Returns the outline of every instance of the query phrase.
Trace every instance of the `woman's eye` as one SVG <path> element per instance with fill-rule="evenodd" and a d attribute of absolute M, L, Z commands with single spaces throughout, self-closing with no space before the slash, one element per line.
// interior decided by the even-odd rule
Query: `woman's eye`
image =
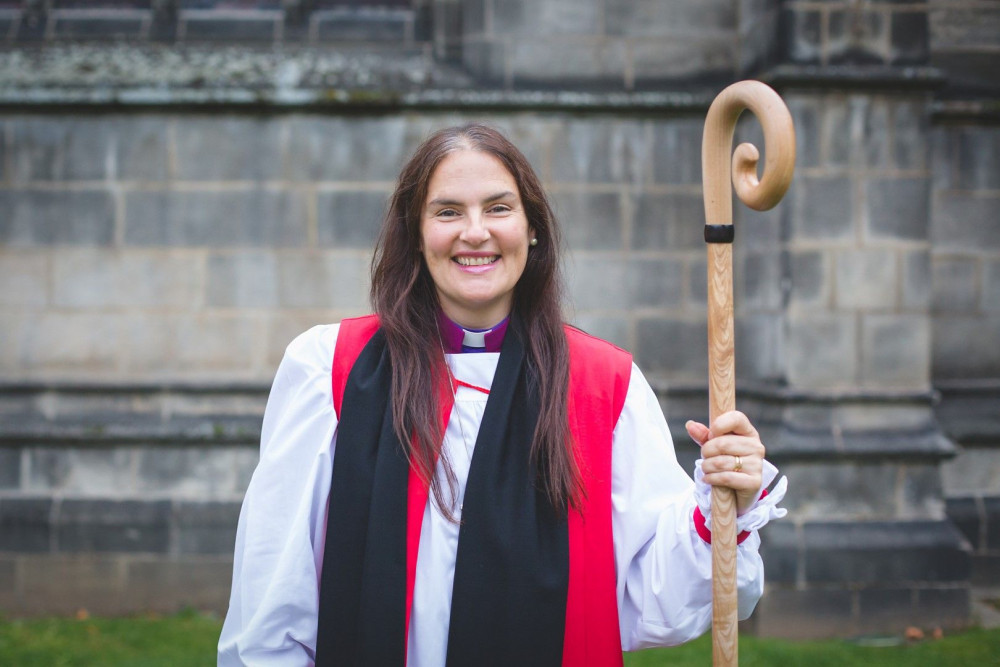
<path fill-rule="evenodd" d="M 487 212 L 497 214 L 502 213 L 506 213 L 511 211 L 511 208 L 509 206 L 502 204 L 498 204 L 489 208 Z"/>
<path fill-rule="evenodd" d="M 447 218 L 457 216 L 458 212 L 454 209 L 443 209 L 436 214 L 436 217 L 443 218 Z"/>

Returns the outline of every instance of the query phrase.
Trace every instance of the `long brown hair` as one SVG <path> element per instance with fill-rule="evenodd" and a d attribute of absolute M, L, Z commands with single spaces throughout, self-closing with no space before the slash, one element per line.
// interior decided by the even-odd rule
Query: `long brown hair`
<path fill-rule="evenodd" d="M 512 308 L 522 332 L 533 383 L 541 403 L 530 454 L 539 472 L 538 483 L 558 512 L 577 505 L 582 491 L 580 473 L 573 451 L 567 416 L 569 353 L 560 311 L 562 287 L 559 263 L 561 237 L 556 221 L 540 182 L 524 155 L 498 131 L 477 123 L 437 131 L 420 146 L 402 170 L 385 217 L 372 260 L 371 300 L 386 338 L 393 369 L 391 401 L 397 437 L 408 446 L 408 457 L 426 483 L 430 483 L 439 506 L 451 519 L 451 513 L 433 473 L 443 437 L 437 393 L 427 389 L 448 384 L 437 319 L 439 305 L 436 289 L 421 252 L 421 215 L 432 175 L 445 156 L 462 149 L 488 153 L 501 161 L 515 181 L 528 222 L 539 243 L 529 250 L 525 268 L 514 289 Z M 454 499 L 455 479 L 450 464 L 444 460 L 448 485 Z M 507 335 L 517 335 L 512 326 Z"/>

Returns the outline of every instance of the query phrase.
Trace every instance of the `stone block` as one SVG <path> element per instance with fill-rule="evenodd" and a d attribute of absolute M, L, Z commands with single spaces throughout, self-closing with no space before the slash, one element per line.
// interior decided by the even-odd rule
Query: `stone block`
<path fill-rule="evenodd" d="M 95 249 L 69 249 L 55 252 L 52 257 L 52 301 L 57 306 L 69 308 L 104 308 L 127 307 L 153 308 L 160 307 L 192 308 L 201 303 L 203 262 L 199 254 L 182 251 L 155 252 Z"/>
<path fill-rule="evenodd" d="M 967 628 L 970 622 L 972 612 L 970 589 L 966 586 L 940 588 L 936 587 L 917 587 L 916 592 L 916 603 L 914 612 L 913 623 L 923 627 L 938 627 L 949 629 Z"/>
<path fill-rule="evenodd" d="M 620 87 L 624 80 L 628 55 L 625 44 L 619 40 L 611 40 L 604 38 L 553 37 L 543 40 L 522 42 L 506 52 L 514 85 L 557 83 L 564 85 L 603 83 Z"/>
<path fill-rule="evenodd" d="M 636 308 L 667 308 L 681 306 L 684 293 L 684 264 L 678 260 L 640 259 L 608 259 L 578 255 L 567 266 L 568 284 L 570 288 L 571 302 L 577 309 L 625 310 Z"/>
<path fill-rule="evenodd" d="M 1000 190 L 1000 129 L 990 126 L 963 126 L 955 132 L 954 140 L 957 145 L 957 165 L 950 187 L 961 190 Z"/>
<path fill-rule="evenodd" d="M 0 252 L 0 285 L 5 286 L 0 292 L 0 306 L 30 307 L 39 308 L 48 305 L 49 256 L 43 253 L 26 250 L 14 252 Z"/>
<path fill-rule="evenodd" d="M 196 315 L 173 318 L 170 322 L 172 336 L 168 358 L 172 360 L 173 370 L 207 376 L 223 371 L 243 375 L 253 370 L 259 362 L 261 352 L 262 322 L 260 318 L 249 315 L 204 313 Z"/>
<path fill-rule="evenodd" d="M 130 559 L 125 566 L 125 593 L 122 600 L 130 611 L 153 611 L 165 613 L 173 613 L 185 608 L 195 608 L 224 614 L 228 606 L 232 571 L 232 557 L 183 557 Z"/>
<path fill-rule="evenodd" d="M 995 588 L 1000 586 L 1000 555 L 978 554 L 973 557 L 973 571 L 970 582 L 972 586 L 982 588 Z"/>
<path fill-rule="evenodd" d="M 734 296 L 736 307 L 763 310 L 767 309 L 774 310 L 780 309 L 782 302 L 781 288 L 782 284 L 782 267 L 780 254 L 774 250 L 760 252 L 741 249 L 736 252 L 734 271 Z"/>
<path fill-rule="evenodd" d="M 408 154 L 404 152 L 407 146 L 407 121 L 400 115 L 365 117 L 329 117 L 300 115 L 289 119 L 289 142 L 284 171 L 292 180 L 305 181 L 371 182 L 380 181 L 390 184 L 395 180 Z M 420 136 L 414 144 L 426 137 Z"/>
<path fill-rule="evenodd" d="M 274 189 L 240 189 L 223 191 L 136 191 L 126 194 L 124 240 L 127 245 L 144 246 L 302 246 L 307 240 L 306 202 L 304 194 Z"/>
<path fill-rule="evenodd" d="M 790 279 L 788 287 L 789 291 L 789 304 L 791 308 L 824 308 L 830 306 L 832 294 L 831 262 L 829 253 L 817 251 L 791 251 L 788 257 Z"/>
<path fill-rule="evenodd" d="M 42 493 L 70 494 L 75 497 L 98 497 L 107 495 L 110 489 L 117 493 L 127 493 L 136 490 L 133 474 L 133 451 L 128 448 L 82 448 L 42 447 L 35 446 L 28 450 L 28 475 L 25 481 L 26 490 Z M 99 426 L 94 426 L 94 437 L 99 439 L 101 431 Z"/>
<path fill-rule="evenodd" d="M 121 8 L 116 11 L 112 10 L 95 13 L 84 11 L 51 10 L 47 29 L 52 37 L 70 40 L 115 40 L 140 39 L 145 36 L 153 17 L 153 11 Z"/>
<path fill-rule="evenodd" d="M 688 259 L 688 282 L 689 292 L 684 301 L 693 308 L 704 309 L 707 303 L 707 284 L 708 280 L 707 269 L 707 259 L 703 258 L 695 258 L 693 257 Z"/>
<path fill-rule="evenodd" d="M 56 532 L 57 550 L 63 553 L 86 552 L 131 552 L 164 553 L 169 547 L 170 501 L 105 500 L 101 499 L 65 499 L 60 504 Z"/>
<path fill-rule="evenodd" d="M 633 196 L 632 205 L 633 214 L 632 235 L 632 249 L 639 250 L 702 250 L 704 246 L 704 212 L 702 198 L 699 193 L 678 192 L 665 194 L 643 192 Z"/>
<path fill-rule="evenodd" d="M 930 151 L 930 129 L 929 116 L 926 103 L 922 98 L 906 98 L 892 103 L 892 115 L 893 159 L 896 167 L 905 170 L 921 170 L 927 168 Z"/>
<path fill-rule="evenodd" d="M 273 379 L 276 370 L 285 353 L 288 344 L 297 336 L 310 328 L 319 324 L 338 322 L 343 316 L 335 311 L 329 311 L 309 309 L 270 309 L 266 326 L 267 356 L 265 362 L 266 369 L 262 377 L 267 381 Z M 363 314 L 360 310 L 352 315 Z"/>
<path fill-rule="evenodd" d="M 907 387 L 917 389 L 928 387 L 930 379 L 931 328 L 929 318 L 923 315 L 864 315 L 861 324 L 861 384 L 870 387 Z"/>
<path fill-rule="evenodd" d="M 901 304 L 904 309 L 924 310 L 931 304 L 932 285 L 931 256 L 926 250 L 915 250 L 901 252 L 902 272 L 902 279 Z"/>
<path fill-rule="evenodd" d="M 75 313 L 57 312 L 48 312 L 15 320 L 11 317 L 12 330 L 20 333 L 16 338 L 12 337 L 0 356 L 7 367 L 35 371 L 51 371 L 61 373 L 83 372 L 89 374 L 115 369 L 119 353 L 119 340 L 118 321 L 111 315 L 86 312 Z"/>
<path fill-rule="evenodd" d="M 821 160 L 820 146 L 822 110 L 822 99 L 816 95 L 786 95 L 785 100 L 793 119 L 796 135 L 796 168 L 802 169 L 820 166 Z"/>
<path fill-rule="evenodd" d="M 194 116 L 177 123 L 175 133 L 176 179 L 199 182 L 208 181 L 261 180 L 276 179 L 282 177 L 283 159 L 283 126 L 282 121 L 267 117 L 210 117 Z"/>
<path fill-rule="evenodd" d="M 1000 373 L 1000 349 L 995 343 L 1000 337 L 1000 317 L 987 317 L 967 316 L 955 314 L 947 317 L 935 318 L 932 323 L 932 375 L 935 379 L 956 378 L 968 379 L 979 378 L 996 378 Z"/>
<path fill-rule="evenodd" d="M 636 88 L 655 87 L 678 80 L 706 80 L 722 82 L 728 80 L 737 65 L 738 56 L 735 32 L 725 33 L 702 33 L 698 35 L 673 35 L 668 38 L 633 39 L 630 52 L 631 68 Z"/>
<path fill-rule="evenodd" d="M 822 13 L 818 11 L 810 11 L 797 7 L 786 7 L 781 10 L 779 34 L 782 40 L 781 51 L 782 55 L 794 63 L 803 64 L 819 64 L 825 55 L 823 51 L 822 20 Z"/>
<path fill-rule="evenodd" d="M 936 313 L 959 312 L 974 313 L 978 311 L 979 302 L 978 275 L 978 263 L 973 257 L 937 256 L 931 259 L 932 275 L 932 305 Z"/>
<path fill-rule="evenodd" d="M 662 373 L 671 378 L 704 378 L 707 373 L 707 327 L 704 321 L 692 321 L 680 319 L 663 319 L 641 318 L 636 322 L 636 348 L 635 353 L 636 363 L 648 374 Z"/>
<path fill-rule="evenodd" d="M 791 228 L 793 240 L 840 240 L 852 238 L 854 234 L 854 225 L 852 209 L 853 198 L 853 189 L 849 178 L 838 176 L 815 176 L 802 175 L 797 181 L 794 190 L 788 194 L 792 195 Z"/>
<path fill-rule="evenodd" d="M 908 178 L 888 180 L 871 180 L 867 182 L 867 213 L 868 233 L 871 238 L 880 239 L 921 241 L 928 239 L 928 214 L 930 195 L 927 178 Z"/>
<path fill-rule="evenodd" d="M 109 192 L 100 190 L 45 191 L 33 190 L 0 190 L 0 210 L 7 212 L 0 219 L 0 243 L 13 247 L 60 245 L 111 245 L 114 236 L 115 208 L 114 196 Z"/>
<path fill-rule="evenodd" d="M 552 180 L 558 183 L 625 183 L 640 185 L 646 182 L 649 177 L 651 154 L 646 123 L 629 119 L 617 118 L 610 119 L 598 118 L 567 118 L 554 125 L 551 132 Z M 528 147 L 519 145 L 523 150 Z"/>
<path fill-rule="evenodd" d="M 368 11 L 358 8 L 352 8 L 345 11 L 334 10 L 315 12 L 310 18 L 310 31 L 315 41 L 336 43 L 350 41 L 403 43 L 412 39 L 411 28 L 414 18 L 412 12 L 403 10 L 399 11 L 373 9 Z"/>
<path fill-rule="evenodd" d="M 630 325 L 625 317 L 607 317 L 595 315 L 583 315 L 571 318 L 573 325 L 592 335 L 612 343 L 624 349 L 629 350 L 633 347 L 630 338 Z"/>
<path fill-rule="evenodd" d="M 553 209 L 562 229 L 566 248 L 571 251 L 580 250 L 620 250 L 623 246 L 623 217 L 621 197 L 618 193 L 594 193 L 575 189 L 551 192 L 551 197 Z"/>
<path fill-rule="evenodd" d="M 827 388 L 853 386 L 856 381 L 858 370 L 858 352 L 855 345 L 855 323 L 852 317 L 841 315 L 810 314 L 792 316 L 788 322 L 786 358 L 788 379 L 791 385 L 801 388 Z"/>
<path fill-rule="evenodd" d="M 988 5 L 955 7 L 941 5 L 929 10 L 930 36 L 932 50 L 969 50 L 973 47 L 996 46 L 1000 32 L 1000 9 Z"/>
<path fill-rule="evenodd" d="M 738 315 L 735 323 L 736 369 L 737 378 L 751 378 L 757 380 L 784 380 L 785 371 L 784 352 L 784 327 L 780 317 L 773 313 L 760 313 L 756 314 Z"/>
<path fill-rule="evenodd" d="M 760 552 L 763 560 L 765 571 L 765 580 L 769 585 L 780 584 L 793 584 L 799 579 L 798 556 L 799 551 L 797 534 L 798 529 L 793 523 L 785 521 L 768 524 L 767 529 L 760 532 L 761 540 L 761 547 Z"/>
<path fill-rule="evenodd" d="M 835 300 L 838 307 L 845 308 L 885 308 L 894 306 L 898 290 L 897 277 L 897 256 L 892 250 L 868 249 L 866 250 L 843 250 L 835 254 Z"/>
<path fill-rule="evenodd" d="M 317 197 L 318 219 L 318 237 L 320 245 L 337 247 L 370 249 L 374 245 L 387 210 L 390 193 L 375 191 L 337 191 L 319 193 Z"/>
<path fill-rule="evenodd" d="M 983 269 L 981 309 L 985 312 L 990 313 L 996 313 L 1000 312 L 1000 260 L 989 260 L 982 263 Z"/>
<path fill-rule="evenodd" d="M 0 608 L 4 608 L 7 613 L 15 607 L 16 583 L 16 559 L 10 557 L 0 558 Z"/>
<path fill-rule="evenodd" d="M 912 625 L 912 618 L 915 594 L 910 587 L 887 587 L 877 586 L 861 589 L 858 593 L 858 610 L 860 625 L 865 629 L 866 633 L 878 633 L 882 632 L 901 635 L 908 625 Z"/>
<path fill-rule="evenodd" d="M 928 60 L 930 52 L 928 17 L 926 13 L 921 11 L 913 12 L 892 12 L 890 20 L 890 63 L 896 65 L 916 65 L 925 64 Z"/>
<path fill-rule="evenodd" d="M 52 547 L 52 500 L 48 498 L 2 498 L 0 502 L 0 552 L 29 553 L 49 552 Z"/>
<path fill-rule="evenodd" d="M 738 247 L 744 250 L 752 250 L 762 249 L 773 250 L 778 247 L 785 244 L 789 235 L 788 230 L 792 206 L 790 202 L 784 201 L 768 211 L 756 211 L 740 204 L 734 208 L 734 217 L 735 221 Z M 794 181 L 790 189 L 796 188 Z M 786 195 L 786 199 L 793 199 L 794 195 L 790 198 Z M 700 213 L 703 219 L 704 213 Z"/>
<path fill-rule="evenodd" d="M 494 4 L 492 16 L 492 28 L 495 34 L 505 35 L 516 39 L 531 36 L 548 38 L 553 35 L 590 35 L 599 34 L 602 21 L 599 4 L 590 2 L 582 3 L 571 0 L 547 0 L 543 2 L 532 2 L 528 0 L 509 0 L 499 4 Z"/>
<path fill-rule="evenodd" d="M 14 118 L 6 123 L 8 133 L 7 148 L 12 161 L 10 174 L 15 182 L 38 181 L 100 181 L 109 176 L 108 170 L 109 158 L 113 159 L 114 151 L 112 126 L 108 119 L 99 115 L 82 117 L 40 116 L 25 118 Z"/>
<path fill-rule="evenodd" d="M 906 522 L 808 523 L 804 527 L 806 581 L 821 584 L 840 584 L 887 585 L 894 582 L 966 582 L 971 574 L 971 555 L 968 545 L 949 521 L 904 521 Z M 906 552 L 908 557 L 900 559 L 899 554 Z"/>
<path fill-rule="evenodd" d="M 889 22 L 885 14 L 879 12 L 859 10 L 856 6 L 843 11 L 832 10 L 828 14 L 828 29 L 826 49 L 827 62 L 831 64 L 880 64 L 885 62 L 889 44 Z"/>
<path fill-rule="evenodd" d="M 13 490 L 19 489 L 21 485 L 21 470 L 22 450 L 18 448 L 1 447 L 0 450 L 0 491 Z"/>
<path fill-rule="evenodd" d="M 236 497 L 242 498 L 245 494 L 250 481 L 259 461 L 258 447 L 243 447 L 234 451 L 233 454 L 235 462 L 234 466 L 235 472 L 235 491 Z"/>
<path fill-rule="evenodd" d="M 227 41 L 250 42 L 266 42 L 279 40 L 281 35 L 283 12 L 263 10 L 244 10 L 236 12 L 205 10 L 181 10 L 179 15 L 178 36 L 186 41 L 205 41 L 212 42 Z"/>
<path fill-rule="evenodd" d="M 941 470 L 945 490 L 949 497 L 956 496 L 1000 495 L 1000 455 L 992 447 L 983 447 L 965 446 L 960 449 L 958 456 L 942 463 Z M 971 421 L 967 416 L 966 421 Z"/>
<path fill-rule="evenodd" d="M 757 622 L 757 633 L 762 636 L 789 639 L 811 639 L 849 636 L 858 632 L 858 626 L 853 614 L 855 592 L 839 588 L 817 588 L 797 589 L 771 587 L 759 603 L 755 615 Z"/>
<path fill-rule="evenodd" d="M 369 284 L 368 275 L 369 262 L 366 255 L 328 252 L 321 254 L 311 253 L 281 253 L 277 258 L 277 291 L 278 301 L 283 307 L 296 308 L 308 307 L 341 309 L 359 311 L 366 309 Z"/>
<path fill-rule="evenodd" d="M 652 143 L 653 147 L 653 181 L 658 183 L 701 186 L 701 147 L 704 119 L 683 117 L 654 123 Z"/>
<path fill-rule="evenodd" d="M 506 86 L 510 84 L 508 72 L 508 64 L 507 57 L 508 47 L 504 44 L 488 38 L 476 37 L 474 38 L 464 38 L 462 46 L 462 64 L 464 68 L 475 76 L 477 80 L 483 83 L 496 86 Z"/>
<path fill-rule="evenodd" d="M 21 587 L 21 610 L 27 614 L 64 615 L 73 614 L 82 608 L 95 615 L 122 614 L 121 604 L 124 587 L 124 563 L 120 556 L 99 554 L 53 554 L 22 559 L 20 563 Z"/>
<path fill-rule="evenodd" d="M 656 37 L 697 32 L 708 33 L 735 30 L 737 17 L 735 4 L 721 0 L 676 0 L 670 3 L 665 3 L 654 0 L 608 0 L 605 4 L 605 32 L 609 35 L 629 37 Z"/>
<path fill-rule="evenodd" d="M 996 231 L 995 219 L 1000 198 L 960 192 L 941 192 L 936 193 L 932 215 L 931 232 L 931 242 L 936 250 L 966 250 L 979 251 L 1000 249 L 1000 235 Z"/>
<path fill-rule="evenodd" d="M 168 180 L 168 149 L 167 130 L 169 119 L 165 116 L 141 114 L 135 115 L 113 116 L 115 159 L 112 172 L 119 180 L 156 182 Z"/>
<path fill-rule="evenodd" d="M 147 446 L 138 451 L 137 478 L 139 487 L 159 497 L 167 496 L 177 499 L 192 499 L 205 500 L 228 499 L 236 495 L 235 485 L 234 446 L 171 446 Z M 212 427 L 216 430 L 222 427 Z"/>
<path fill-rule="evenodd" d="M 985 544 L 983 537 L 984 530 L 982 513 L 980 509 L 980 501 L 974 497 L 946 497 L 945 502 L 947 516 L 960 531 L 975 551 L 979 551 Z"/>
<path fill-rule="evenodd" d="M 847 521 L 892 519 L 898 515 L 901 509 L 897 500 L 899 480 L 903 472 L 900 466 L 887 462 L 860 465 L 855 462 L 835 462 L 825 461 L 821 464 L 788 462 L 781 466 L 782 472 L 795 482 L 795 492 L 788 495 L 782 505 L 798 517 L 816 520 L 838 520 Z"/>
<path fill-rule="evenodd" d="M 208 259 L 206 282 L 206 304 L 215 307 L 232 307 L 251 308 L 272 307 L 278 304 L 277 258 L 274 252 L 264 250 L 254 251 L 250 250 L 211 254 Z"/>
<path fill-rule="evenodd" d="M 177 533 L 174 549 L 180 554 L 212 554 L 231 555 L 234 549 L 237 525 L 241 506 L 241 502 L 178 502 L 174 508 L 174 521 Z"/>
<path fill-rule="evenodd" d="M 984 519 L 986 523 L 986 548 L 991 551 L 996 550 L 1000 550 L 1000 496 L 987 496 L 983 498 Z"/>

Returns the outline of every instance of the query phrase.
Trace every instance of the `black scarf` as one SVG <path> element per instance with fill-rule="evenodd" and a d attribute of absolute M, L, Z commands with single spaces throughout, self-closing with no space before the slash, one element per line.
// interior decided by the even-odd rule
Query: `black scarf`
<path fill-rule="evenodd" d="M 535 483 L 538 470 L 530 461 L 530 447 L 540 405 L 518 328 L 514 322 L 506 335 L 472 459 L 464 498 L 453 590 L 447 654 L 447 666 L 527 665 L 554 666 L 561 664 L 569 573 L 568 523 L 564 514 L 558 514 Z M 379 330 L 363 349 L 349 375 L 343 400 L 333 467 L 319 605 L 316 665 L 403 666 L 406 652 L 406 559 L 408 466 L 403 446 L 395 435 L 389 399 L 392 370 L 384 335 Z"/>

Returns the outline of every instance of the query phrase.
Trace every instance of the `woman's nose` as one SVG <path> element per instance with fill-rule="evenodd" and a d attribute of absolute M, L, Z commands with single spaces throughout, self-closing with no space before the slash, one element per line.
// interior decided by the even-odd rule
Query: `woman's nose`
<path fill-rule="evenodd" d="M 485 217 L 480 213 L 473 213 L 468 216 L 468 221 L 463 230 L 461 239 L 469 243 L 478 244 L 484 242 L 490 238 L 489 230 L 486 224 Z"/>

